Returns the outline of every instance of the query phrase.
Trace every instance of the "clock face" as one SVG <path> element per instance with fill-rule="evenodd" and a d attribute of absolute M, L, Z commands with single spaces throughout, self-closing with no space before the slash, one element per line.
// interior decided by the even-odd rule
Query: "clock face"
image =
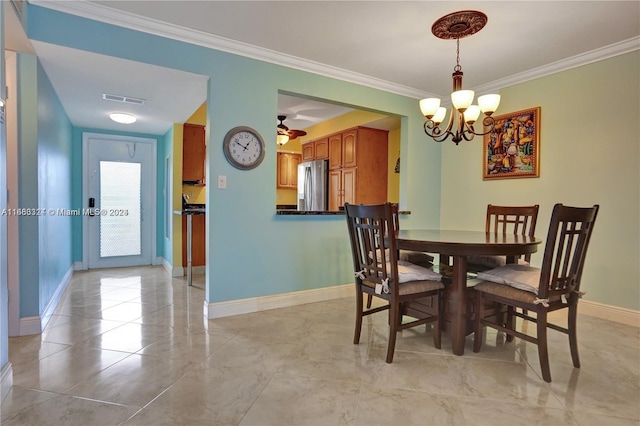
<path fill-rule="evenodd" d="M 265 144 L 259 133 L 252 129 L 247 127 L 241 126 L 230 130 L 227 134 L 225 138 L 223 147 L 226 158 L 234 167 L 244 170 L 248 170 L 256 167 L 261 163 L 264 158 L 265 152 Z"/>

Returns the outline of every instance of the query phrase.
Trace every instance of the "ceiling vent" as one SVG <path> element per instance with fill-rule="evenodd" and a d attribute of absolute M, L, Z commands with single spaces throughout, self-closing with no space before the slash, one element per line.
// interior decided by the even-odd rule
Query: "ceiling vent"
<path fill-rule="evenodd" d="M 133 104 L 137 105 L 141 105 L 145 103 L 147 101 L 144 99 L 138 98 L 111 94 L 103 93 L 102 98 L 105 100 Z"/>

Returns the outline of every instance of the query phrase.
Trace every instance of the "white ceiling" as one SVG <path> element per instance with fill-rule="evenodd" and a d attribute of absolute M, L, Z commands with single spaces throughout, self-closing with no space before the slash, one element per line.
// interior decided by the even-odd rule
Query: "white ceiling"
<path fill-rule="evenodd" d="M 460 58 L 464 73 L 464 87 L 484 93 L 536 77 L 640 48 L 640 1 L 332 1 L 85 1 L 78 2 L 39 0 L 32 3 L 108 22 L 322 74 L 417 98 L 432 94 L 445 98 L 451 89 L 451 75 L 456 58 L 455 40 L 440 40 L 431 34 L 431 26 L 436 19 L 451 12 L 468 9 L 481 10 L 488 16 L 488 23 L 482 31 L 460 42 Z M 154 129 L 185 120 L 206 98 L 206 77 L 40 43 L 32 43 L 74 126 L 108 128 L 100 121 L 109 107 L 95 98 L 105 92 L 148 99 L 142 121 Z M 338 114 L 326 105 L 304 99 L 281 98 L 278 113 L 289 116 L 284 123 L 291 128 L 301 128 Z M 6 46 L 12 45 L 8 34 Z"/>

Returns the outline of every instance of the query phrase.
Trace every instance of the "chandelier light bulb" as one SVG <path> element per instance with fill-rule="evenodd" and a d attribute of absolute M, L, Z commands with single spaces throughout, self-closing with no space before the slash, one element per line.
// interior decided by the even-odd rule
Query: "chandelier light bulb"
<path fill-rule="evenodd" d="M 434 123 L 438 124 L 443 122 L 446 115 L 447 109 L 444 107 L 439 107 L 436 112 L 432 119 Z"/>
<path fill-rule="evenodd" d="M 466 123 L 473 124 L 478 118 L 480 114 L 480 107 L 477 105 L 471 105 L 465 110 L 464 115 L 464 120 Z"/>
<path fill-rule="evenodd" d="M 459 112 L 463 112 L 472 104 L 474 97 L 474 90 L 458 90 L 451 93 L 451 97 L 453 105 Z"/>
<path fill-rule="evenodd" d="M 420 101 L 420 108 L 422 113 L 425 117 L 430 118 L 434 116 L 437 112 L 441 102 L 439 98 L 427 98 Z"/>
<path fill-rule="evenodd" d="M 500 94 L 486 94 L 488 95 L 478 96 L 478 103 L 481 111 L 485 114 L 490 115 L 497 110 L 500 102 Z"/>

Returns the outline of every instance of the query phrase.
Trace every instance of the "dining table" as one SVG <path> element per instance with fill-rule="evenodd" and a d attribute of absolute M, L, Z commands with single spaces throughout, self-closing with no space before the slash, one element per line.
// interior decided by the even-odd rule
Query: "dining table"
<path fill-rule="evenodd" d="M 487 232 L 459 230 L 414 229 L 397 231 L 397 247 L 401 249 L 439 254 L 440 269 L 445 285 L 446 299 L 444 317 L 447 324 L 452 346 L 452 352 L 456 355 L 464 355 L 465 340 L 468 333 L 467 320 L 473 318 L 469 308 L 468 301 L 472 289 L 467 286 L 469 256 L 504 255 L 507 263 L 515 263 L 520 255 L 535 253 L 542 240 L 530 236 Z"/>

